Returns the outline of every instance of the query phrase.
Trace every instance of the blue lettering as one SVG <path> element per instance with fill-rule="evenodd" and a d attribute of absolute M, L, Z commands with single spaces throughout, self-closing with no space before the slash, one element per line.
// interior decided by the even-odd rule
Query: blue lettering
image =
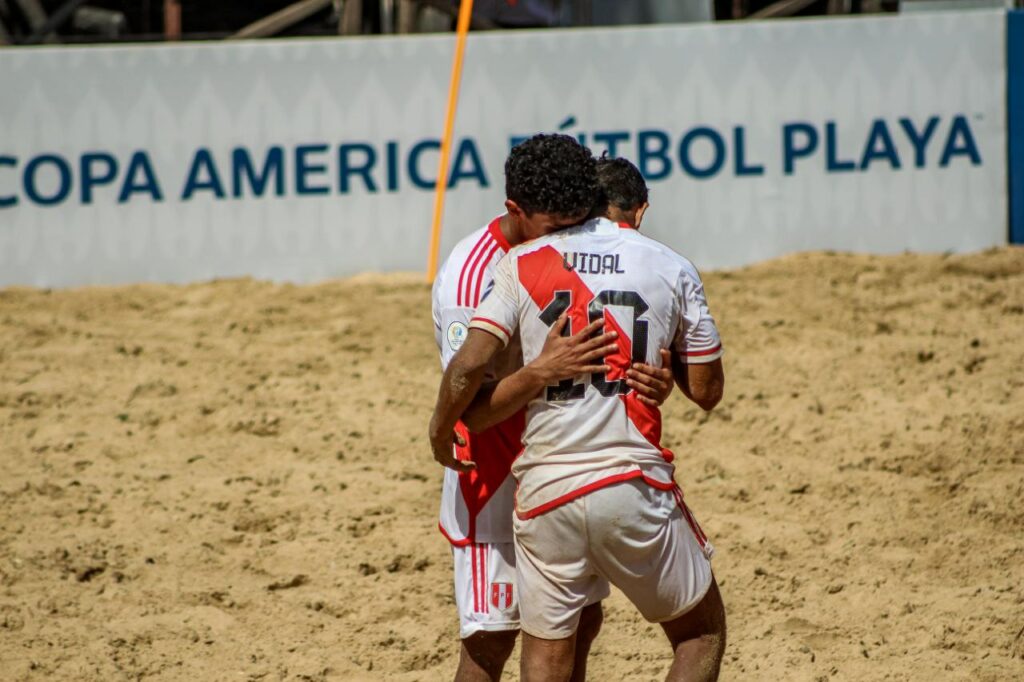
<path fill-rule="evenodd" d="M 326 172 L 327 168 L 324 164 L 311 164 L 308 155 L 325 153 L 328 149 L 328 145 L 324 144 L 316 145 L 300 145 L 295 148 L 295 183 L 296 193 L 300 195 L 321 195 L 329 193 L 330 189 L 327 185 L 321 185 L 313 186 L 309 184 L 307 176 L 316 176 Z"/>
<path fill-rule="evenodd" d="M 968 155 L 973 165 L 981 165 L 981 158 L 966 118 L 962 114 L 953 118 L 951 130 L 942 154 L 939 167 L 946 167 L 954 156 L 961 155 Z M 962 143 L 957 143 L 957 138 L 962 138 Z"/>
<path fill-rule="evenodd" d="M 339 163 L 339 191 L 344 194 L 348 193 L 350 189 L 350 174 L 361 176 L 368 192 L 374 193 L 378 191 L 376 184 L 372 177 L 371 172 L 376 163 L 377 154 L 373 147 L 364 143 L 341 144 L 338 149 Z M 362 164 L 351 163 L 350 152 L 355 152 L 363 154 Z"/>
<path fill-rule="evenodd" d="M 558 125 L 558 131 L 565 134 L 569 134 L 568 130 L 577 124 L 577 120 L 575 116 L 571 115 Z M 580 145 L 586 147 L 587 145 L 586 138 L 586 134 L 581 132 L 577 134 L 576 138 Z"/>
<path fill-rule="evenodd" d="M 707 127 L 696 127 L 688 132 L 682 139 L 679 146 L 679 159 L 682 167 L 689 175 L 701 179 L 712 177 L 720 171 L 725 162 L 726 152 L 724 140 L 714 129 Z M 690 148 L 693 141 L 702 136 L 710 141 L 714 149 L 713 161 L 705 168 L 699 168 L 693 164 L 690 155 Z"/>
<path fill-rule="evenodd" d="M 454 160 L 448 186 L 449 188 L 457 186 L 458 182 L 464 178 L 475 179 L 483 189 L 489 186 L 482 162 L 473 138 L 466 138 L 461 141 Z M 462 168 L 464 158 L 470 163 L 467 169 Z"/>
<path fill-rule="evenodd" d="M 885 121 L 877 118 L 873 123 L 868 139 L 865 146 L 860 165 L 861 170 L 867 169 L 871 162 L 877 159 L 885 159 L 889 161 L 893 169 L 901 169 L 901 162 Z M 881 150 L 877 148 L 879 143 L 883 146 Z"/>
<path fill-rule="evenodd" d="M 80 159 L 81 191 L 81 203 L 86 204 L 92 204 L 94 186 L 110 184 L 115 178 L 117 174 L 118 164 L 116 159 L 108 153 L 98 152 L 84 153 Z M 97 175 L 93 168 L 96 162 L 101 162 L 105 168 L 101 173 Z"/>
<path fill-rule="evenodd" d="M 610 132 L 598 132 L 593 134 L 595 143 L 605 144 L 606 150 L 609 157 L 614 158 L 618 157 L 618 144 L 621 142 L 628 142 L 630 136 L 629 132 L 623 131 L 612 131 Z"/>
<path fill-rule="evenodd" d="M 765 170 L 762 164 L 747 165 L 745 155 L 745 131 L 743 127 L 738 126 L 734 128 L 734 140 L 736 164 L 736 169 L 735 171 L 737 176 L 757 176 L 764 175 Z"/>
<path fill-rule="evenodd" d="M 815 128 L 807 123 L 799 122 L 785 125 L 783 129 L 783 146 L 784 174 L 789 175 L 793 174 L 796 159 L 813 154 L 818 144 L 818 134 Z M 798 136 L 804 136 L 803 144 L 798 146 Z"/>
<path fill-rule="evenodd" d="M 189 200 L 195 192 L 202 190 L 212 190 L 217 198 L 225 198 L 225 193 L 212 154 L 207 148 L 199 148 L 195 154 L 189 170 L 186 183 L 181 196 L 181 200 Z M 205 180 L 201 177 L 205 173 Z"/>
<path fill-rule="evenodd" d="M 18 203 L 18 199 L 16 195 L 8 195 L 6 196 L 0 195 L 0 208 L 8 207 L 16 205 Z M 0 166 L 8 166 L 14 168 L 17 166 L 17 159 L 14 157 L 4 155 L 0 155 Z"/>
<path fill-rule="evenodd" d="M 155 201 L 163 201 L 163 195 L 153 168 L 145 151 L 137 150 L 130 159 L 123 183 L 118 198 L 118 203 L 126 203 L 133 193 L 147 193 Z M 136 182 L 136 176 L 141 172 L 143 176 L 141 182 Z"/>
<path fill-rule="evenodd" d="M 926 163 L 926 147 L 934 132 L 939 122 L 939 116 L 932 116 L 929 120 L 923 132 L 919 134 L 914 127 L 912 121 L 908 118 L 902 118 L 898 121 L 915 149 L 915 166 L 922 169 Z"/>
<path fill-rule="evenodd" d="M 387 187 L 389 191 L 393 192 L 398 190 L 399 184 L 399 170 L 398 143 L 394 141 L 389 141 L 386 146 L 387 168 Z"/>
<path fill-rule="evenodd" d="M 430 189 L 434 188 L 436 184 L 436 180 L 424 180 L 419 171 L 419 158 L 424 151 L 430 150 L 439 151 L 442 144 L 437 140 L 422 140 L 413 146 L 409 154 L 407 161 L 407 171 L 411 181 L 414 186 L 420 189 Z"/>
<path fill-rule="evenodd" d="M 46 154 L 34 158 L 28 163 L 25 169 L 23 180 L 25 192 L 32 202 L 42 205 L 53 205 L 64 201 L 70 192 L 72 183 L 71 169 L 67 161 L 58 155 Z M 50 196 L 43 196 L 38 190 L 36 177 L 38 169 L 43 165 L 48 163 L 53 165 L 57 170 L 59 178 L 59 184 L 55 193 Z"/>
<path fill-rule="evenodd" d="M 254 197 L 262 197 L 273 176 L 275 194 L 282 197 L 285 191 L 284 162 L 284 150 L 279 146 L 272 146 L 268 150 L 261 169 L 257 171 L 248 150 L 243 147 L 237 147 L 232 152 L 232 194 L 234 198 L 240 198 L 243 194 L 243 184 L 247 183 Z"/>
<path fill-rule="evenodd" d="M 511 149 L 517 146 L 528 139 L 529 139 L 529 136 L 511 136 L 509 139 L 509 145 L 510 149 Z"/>
<path fill-rule="evenodd" d="M 837 155 L 836 124 L 832 121 L 826 122 L 826 168 L 828 172 L 847 172 L 855 170 L 856 166 L 855 162 L 851 160 L 838 160 Z"/>
<path fill-rule="evenodd" d="M 163 201 L 163 195 L 153 168 L 145 151 L 137 150 L 130 159 L 123 183 L 118 198 L 118 203 L 125 203 L 135 193 L 147 193 L 155 201 Z M 141 182 L 136 182 L 136 176 L 141 172 L 143 177 Z"/>
<path fill-rule="evenodd" d="M 668 153 L 670 141 L 668 134 L 658 130 L 642 130 L 637 133 L 638 161 L 639 170 L 644 177 L 649 180 L 661 180 L 669 176 L 671 172 L 671 163 Z M 652 168 L 652 160 L 660 165 L 658 171 Z M 654 147 L 649 143 L 654 142 Z"/>

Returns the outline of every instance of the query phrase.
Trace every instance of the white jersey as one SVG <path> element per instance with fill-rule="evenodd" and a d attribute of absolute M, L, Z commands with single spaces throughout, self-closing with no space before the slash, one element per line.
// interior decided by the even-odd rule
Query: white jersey
<path fill-rule="evenodd" d="M 473 471 L 462 474 L 445 468 L 439 524 L 440 530 L 453 545 L 464 546 L 473 543 L 510 543 L 513 539 L 512 520 L 515 483 L 510 475 L 511 462 L 522 450 L 521 438 L 525 419 L 521 411 L 509 419 L 481 433 L 471 434 L 460 421 L 455 428 L 467 442 L 466 447 L 455 447 L 458 459 L 471 459 L 478 465 Z M 433 287 L 432 306 L 436 340 L 440 351 L 442 370 L 446 367 L 465 339 L 473 313 L 486 292 L 491 289 L 496 264 L 511 247 L 500 230 L 500 217 L 459 242 L 439 270 Z M 521 367 L 521 354 L 516 339 L 492 365 L 489 379 L 500 379 Z"/>
<path fill-rule="evenodd" d="M 514 248 L 497 266 L 494 288 L 479 307 L 469 326 L 490 332 L 507 344 L 518 330 L 526 364 L 539 356 L 550 326 L 566 311 L 572 334 L 603 315 L 606 331 L 618 331 L 618 352 L 605 358 L 612 371 L 580 376 L 549 387 L 528 405 L 523 453 L 514 463 L 512 472 L 518 482 L 516 513 L 522 519 L 533 517 L 598 488 L 637 477 L 667 490 L 673 485 L 672 453 L 660 446 L 661 424 L 660 410 L 643 404 L 625 383 L 624 373 L 634 361 L 660 365 L 659 348 L 671 348 L 687 363 L 711 362 L 722 355 L 722 347 L 697 271 L 687 259 L 633 229 L 598 218 Z"/>

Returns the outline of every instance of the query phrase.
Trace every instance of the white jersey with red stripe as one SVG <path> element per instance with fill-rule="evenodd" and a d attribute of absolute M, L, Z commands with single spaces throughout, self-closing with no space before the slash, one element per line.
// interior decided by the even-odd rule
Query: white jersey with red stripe
<path fill-rule="evenodd" d="M 722 348 L 715 322 L 709 311 L 700 277 L 689 260 L 631 228 L 600 218 L 514 248 L 497 266 L 493 290 L 480 305 L 469 327 L 487 331 L 506 343 L 519 331 L 524 363 L 539 356 L 550 327 L 564 311 L 569 316 L 568 330 L 575 333 L 591 321 L 604 317 L 606 331 L 617 331 L 619 350 L 604 359 L 612 371 L 577 377 L 549 387 L 528 405 L 523 453 L 514 463 L 512 472 L 518 482 L 516 512 L 520 518 L 530 518 L 605 485 L 639 477 L 663 490 L 673 488 L 673 453 L 661 447 L 661 411 L 642 403 L 624 381 L 624 373 L 634 361 L 660 365 L 659 348 L 671 348 L 686 363 L 712 362 L 721 356 Z"/>
<path fill-rule="evenodd" d="M 525 417 L 522 411 L 500 424 L 478 434 L 470 434 L 461 422 L 456 427 L 468 445 L 456 448 L 456 456 L 461 459 L 472 459 L 477 465 L 476 470 L 463 474 L 445 468 L 439 527 L 453 545 L 464 546 L 470 543 L 507 543 L 513 540 L 512 521 L 514 482 L 509 474 L 512 462 L 522 449 L 521 439 Z M 438 271 L 433 288 L 432 306 L 436 337 L 443 370 L 465 340 L 470 321 L 477 306 L 492 285 L 496 264 L 510 248 L 500 229 L 500 217 L 460 241 Z M 515 340 L 491 365 L 489 379 L 500 379 L 521 367 L 521 352 Z"/>

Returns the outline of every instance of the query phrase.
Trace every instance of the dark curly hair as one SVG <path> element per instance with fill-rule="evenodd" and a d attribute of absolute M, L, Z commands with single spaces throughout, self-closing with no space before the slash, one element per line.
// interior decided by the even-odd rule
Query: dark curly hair
<path fill-rule="evenodd" d="M 595 159 L 589 150 L 572 137 L 559 134 L 538 134 L 524 141 L 512 149 L 505 163 L 505 181 L 506 197 L 513 201 L 529 214 L 540 212 L 563 218 L 574 218 L 588 214 L 599 200 L 600 194 L 598 184 Z"/>
<path fill-rule="evenodd" d="M 596 161 L 598 181 L 604 200 L 611 205 L 622 210 L 631 210 L 636 209 L 648 201 L 648 188 L 642 175 L 635 165 L 623 158 L 608 158 L 606 154 Z"/>

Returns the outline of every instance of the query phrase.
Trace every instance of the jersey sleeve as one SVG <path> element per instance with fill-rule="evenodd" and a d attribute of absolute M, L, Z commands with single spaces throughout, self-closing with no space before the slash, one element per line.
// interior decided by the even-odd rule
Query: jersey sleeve
<path fill-rule="evenodd" d="M 485 295 L 469 325 L 470 329 L 479 329 L 495 336 L 501 341 L 503 346 L 507 346 L 518 326 L 519 312 L 519 285 L 515 267 L 515 257 L 507 256 L 498 263 L 495 272 L 493 286 Z"/>
<path fill-rule="evenodd" d="M 446 368 L 464 341 L 468 332 L 468 326 L 473 314 L 473 308 L 458 305 L 452 292 L 452 288 L 445 277 L 448 265 L 446 261 L 440 268 L 432 290 L 432 315 L 436 342 L 440 353 L 442 368 Z"/>
<path fill-rule="evenodd" d="M 688 261 L 680 274 L 677 290 L 680 308 L 680 321 L 673 344 L 673 349 L 684 363 L 691 364 L 709 363 L 721 357 L 724 351 L 715 321 L 709 310 L 702 281 L 695 268 Z"/>

